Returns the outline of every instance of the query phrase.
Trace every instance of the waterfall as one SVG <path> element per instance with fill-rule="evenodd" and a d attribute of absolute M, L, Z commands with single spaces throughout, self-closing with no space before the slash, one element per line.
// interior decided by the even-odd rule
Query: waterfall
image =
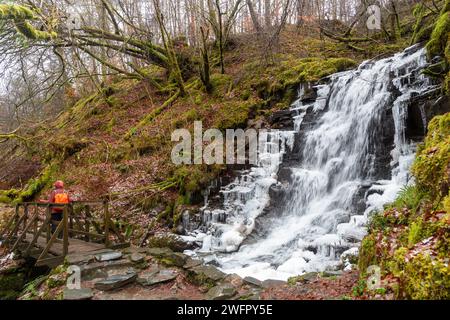
<path fill-rule="evenodd" d="M 266 148 L 258 166 L 244 172 L 232 183 L 222 190 L 223 202 L 220 208 L 203 207 L 203 219 L 201 227 L 190 234 L 189 239 L 202 242 L 202 248 L 190 254 L 202 255 L 207 261 L 214 261 L 225 272 L 265 279 L 286 279 L 306 272 L 331 270 L 343 267 L 340 258 L 343 253 L 356 250 L 365 234 L 365 226 L 372 212 L 383 209 L 383 205 L 394 200 L 401 188 L 410 183 L 409 169 L 413 161 L 416 144 L 406 136 L 406 125 L 408 105 L 411 98 L 429 89 L 431 84 L 420 72 L 426 64 L 425 50 L 414 46 L 392 57 L 376 61 L 367 61 L 361 64 L 358 69 L 332 75 L 327 81 L 315 87 L 318 97 L 315 102 L 302 103 L 303 87 L 299 90 L 299 99 L 291 107 L 295 123 L 294 130 L 266 136 L 266 144 L 279 143 L 282 147 L 279 153 L 273 154 Z M 315 122 L 304 125 L 305 118 L 312 115 Z M 294 161 L 284 161 L 289 153 Z M 272 190 L 277 190 L 277 196 L 270 196 Z M 282 170 L 284 178 L 279 177 Z"/>

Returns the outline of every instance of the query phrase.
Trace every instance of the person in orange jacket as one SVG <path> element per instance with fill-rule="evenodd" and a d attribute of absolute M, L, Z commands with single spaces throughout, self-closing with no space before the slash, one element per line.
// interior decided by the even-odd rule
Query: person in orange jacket
<path fill-rule="evenodd" d="M 63 181 L 56 181 L 54 185 L 54 189 L 51 193 L 47 201 L 52 204 L 65 205 L 69 204 L 71 201 L 69 194 L 65 189 Z M 58 225 L 62 220 L 63 216 L 63 211 L 64 211 L 63 207 L 52 207 L 51 212 L 51 229 L 53 234 L 55 232 Z"/>

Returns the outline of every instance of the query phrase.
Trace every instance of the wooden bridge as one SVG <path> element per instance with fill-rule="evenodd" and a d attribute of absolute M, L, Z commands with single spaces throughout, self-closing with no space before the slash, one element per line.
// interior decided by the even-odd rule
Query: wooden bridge
<path fill-rule="evenodd" d="M 14 214 L 0 234 L 0 239 L 9 252 L 18 252 L 21 256 L 35 258 L 37 266 L 47 265 L 52 267 L 62 263 L 67 255 L 87 253 L 106 248 L 116 248 L 128 246 L 123 236 L 117 229 L 110 216 L 108 202 L 95 201 L 91 202 L 82 202 L 78 201 L 65 205 L 61 205 L 42 203 L 25 203 L 16 205 Z M 52 211 L 55 207 L 62 209 L 62 219 L 58 224 L 53 234 L 51 229 Z"/>

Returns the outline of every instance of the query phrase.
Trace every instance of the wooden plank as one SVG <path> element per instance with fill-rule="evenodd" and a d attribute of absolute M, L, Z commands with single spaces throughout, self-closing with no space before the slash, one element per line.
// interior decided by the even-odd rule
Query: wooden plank
<path fill-rule="evenodd" d="M 50 228 L 50 222 L 51 218 L 49 215 L 45 221 L 44 221 L 43 225 L 39 228 L 38 232 L 35 233 L 26 250 L 25 254 L 26 256 L 30 254 L 30 251 L 33 246 L 34 246 L 44 229 L 47 228 L 47 233 L 49 232 Z"/>
<path fill-rule="evenodd" d="M 11 251 L 14 251 L 17 247 L 25 238 L 29 229 L 30 229 L 34 222 L 37 217 L 37 213 L 38 215 L 37 211 L 30 220 L 28 224 L 24 229 L 22 233 L 17 240 L 11 249 Z"/>
<path fill-rule="evenodd" d="M 63 263 L 64 261 L 64 257 L 58 256 L 57 257 L 53 257 L 44 259 L 37 260 L 36 264 L 34 264 L 38 267 L 43 266 L 47 266 L 51 268 L 53 268 Z"/>
<path fill-rule="evenodd" d="M 97 234 L 89 232 L 81 231 L 77 230 L 69 229 L 70 233 L 73 234 L 77 234 L 92 237 L 102 238 L 101 239 L 105 238 L 105 235 Z M 88 242 L 87 240 L 86 242 Z"/>
<path fill-rule="evenodd" d="M 19 228 L 21 223 L 22 223 L 25 218 L 25 214 L 20 217 L 20 218 L 16 223 L 15 227 L 13 229 L 8 235 L 6 239 L 7 244 L 11 238 L 15 235 L 17 234 Z"/>
<path fill-rule="evenodd" d="M 98 250 L 105 249 L 104 244 L 88 242 L 82 240 L 70 238 L 69 241 L 68 254 L 74 254 L 90 252 Z M 63 251 L 63 246 L 62 242 L 55 242 L 49 250 L 48 253 L 55 255 L 62 255 Z M 37 240 L 35 244 L 38 248 L 44 249 L 47 243 L 46 238 L 41 236 Z M 28 235 L 27 240 L 31 240 L 31 235 Z"/>
<path fill-rule="evenodd" d="M 105 232 L 104 230 L 105 238 L 105 244 L 107 248 L 110 244 L 109 235 L 109 220 L 110 222 L 109 213 L 109 207 L 107 202 L 105 200 L 104 207 L 104 224 Z"/>
<path fill-rule="evenodd" d="M 62 230 L 63 228 L 63 221 L 61 221 L 50 239 L 50 241 L 48 241 L 44 249 L 44 250 L 39 257 L 38 260 L 40 260 L 46 256 L 57 238 L 57 237 Z"/>
<path fill-rule="evenodd" d="M 68 252 L 69 240 L 69 231 L 68 222 L 69 210 L 67 206 L 64 208 L 63 215 L 63 256 L 66 256 Z"/>

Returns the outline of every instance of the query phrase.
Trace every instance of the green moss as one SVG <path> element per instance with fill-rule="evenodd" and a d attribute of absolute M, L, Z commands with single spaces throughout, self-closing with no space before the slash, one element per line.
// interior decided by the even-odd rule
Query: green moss
<path fill-rule="evenodd" d="M 54 163 L 49 165 L 42 171 L 40 176 L 36 178 L 29 181 L 27 187 L 22 191 L 18 195 L 13 202 L 14 204 L 28 201 L 33 200 L 34 197 L 52 182 L 53 178 L 59 167 L 60 166 Z"/>
<path fill-rule="evenodd" d="M 422 221 L 416 221 L 418 222 L 413 222 L 410 227 L 408 235 L 408 246 L 411 247 L 415 245 L 421 238 L 422 230 Z"/>
<path fill-rule="evenodd" d="M 408 251 L 404 248 L 400 248 L 395 252 L 392 267 L 394 275 L 402 280 L 403 288 L 407 298 L 416 299 L 450 299 L 450 269 L 447 263 L 440 259 L 431 258 L 428 254 L 420 253 L 406 262 L 405 256 Z"/>
<path fill-rule="evenodd" d="M 445 50 L 448 39 L 448 34 L 450 31 L 450 12 L 446 11 L 441 14 L 431 35 L 430 41 L 426 45 L 427 53 L 430 58 L 439 55 L 443 55 Z"/>
<path fill-rule="evenodd" d="M 30 19 L 30 20 L 35 18 L 35 15 L 33 11 L 28 7 L 20 5 L 10 4 L 0 4 L 0 18 L 7 19 Z"/>
<path fill-rule="evenodd" d="M 440 195 L 445 196 L 448 191 L 448 184 L 450 180 L 448 168 L 450 161 L 450 113 L 436 117 L 429 123 L 429 133 L 426 138 L 424 144 L 420 146 L 417 157 L 413 166 L 412 171 L 420 187 L 426 189 L 433 199 Z"/>
<path fill-rule="evenodd" d="M 376 245 L 376 240 L 374 236 L 373 235 L 369 235 L 362 240 L 359 256 L 358 267 L 360 271 L 360 272 L 364 273 L 367 269 L 369 266 L 377 264 Z"/>
<path fill-rule="evenodd" d="M 51 32 L 43 31 L 39 30 L 33 27 L 27 20 L 31 20 L 35 19 L 35 15 L 33 11 L 28 7 L 20 5 L 12 4 L 0 4 L 0 19 L 7 19 L 12 20 L 18 32 L 28 39 L 35 40 L 43 40 L 47 41 L 57 37 L 56 32 L 50 31 Z"/>
<path fill-rule="evenodd" d="M 0 277 L 0 300 L 14 300 L 19 297 L 23 287 L 25 283 L 25 275 L 22 270 L 18 269 L 13 269 L 8 271 L 1 274 Z"/>

